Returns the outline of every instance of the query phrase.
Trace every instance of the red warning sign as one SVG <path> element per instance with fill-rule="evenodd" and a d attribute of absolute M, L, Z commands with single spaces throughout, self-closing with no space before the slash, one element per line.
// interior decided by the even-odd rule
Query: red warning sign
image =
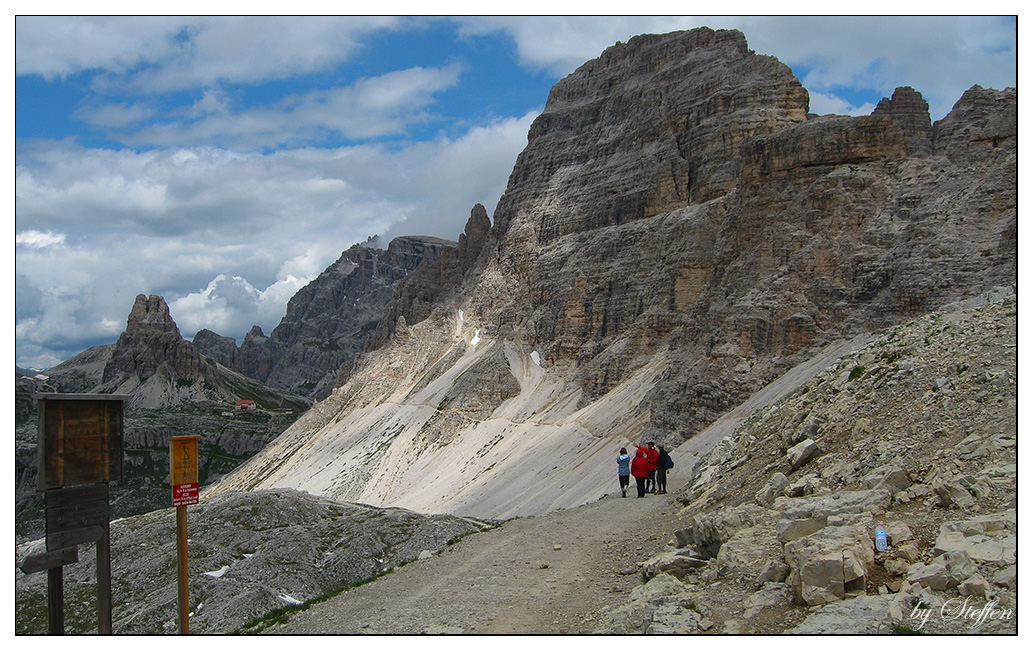
<path fill-rule="evenodd" d="M 173 486 L 173 506 L 178 507 L 191 505 L 199 503 L 199 483 L 178 484 Z"/>

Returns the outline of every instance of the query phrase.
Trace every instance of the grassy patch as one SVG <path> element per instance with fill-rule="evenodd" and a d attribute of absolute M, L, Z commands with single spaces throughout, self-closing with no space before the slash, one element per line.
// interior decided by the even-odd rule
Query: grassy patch
<path fill-rule="evenodd" d="M 366 579 L 351 583 L 300 604 L 292 604 L 274 610 L 262 616 L 252 619 L 234 632 L 236 634 L 257 634 L 274 626 L 286 623 L 294 613 L 307 610 L 314 605 L 326 601 L 347 591 L 371 582 L 382 576 L 392 573 L 394 567 Z"/>

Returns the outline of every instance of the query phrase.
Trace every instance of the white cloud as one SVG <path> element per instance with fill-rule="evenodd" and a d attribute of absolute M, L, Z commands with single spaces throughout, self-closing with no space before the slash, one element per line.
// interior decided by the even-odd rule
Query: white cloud
<path fill-rule="evenodd" d="M 169 55 L 173 47 L 173 35 L 188 23 L 185 19 L 152 17 L 17 16 L 15 23 L 16 74 L 38 74 L 48 79 L 61 78 L 87 70 L 103 69 L 122 72 L 146 63 L 154 63 Z"/>
<path fill-rule="evenodd" d="M 106 129 L 115 128 L 123 129 L 128 126 L 137 124 L 149 119 L 155 115 L 154 108 L 143 102 L 133 102 L 132 104 L 122 103 L 104 104 L 82 107 L 72 114 L 72 118 L 84 121 L 93 126 Z"/>
<path fill-rule="evenodd" d="M 18 280 L 18 362 L 44 368 L 98 343 L 114 342 L 138 293 L 164 295 L 185 337 L 203 327 L 240 340 L 253 324 L 268 332 L 281 320 L 288 298 L 340 256 L 342 250 L 375 234 L 401 235 L 422 234 L 457 239 L 474 203 L 484 203 L 490 212 L 501 195 L 535 112 L 472 129 L 463 136 L 395 148 L 368 145 L 327 149 L 304 148 L 263 154 L 242 154 L 210 147 L 141 152 L 86 149 L 70 142 L 38 143 L 20 152 L 16 177 L 19 245 L 15 251 Z"/>
<path fill-rule="evenodd" d="M 810 112 L 815 114 L 822 115 L 830 114 L 860 116 L 863 115 L 870 115 L 875 108 L 875 105 L 871 103 L 865 103 L 860 106 L 855 106 L 843 99 L 834 95 L 816 92 L 813 91 L 809 93 L 810 99 Z"/>
<path fill-rule="evenodd" d="M 42 232 L 32 230 L 27 231 L 16 234 L 16 244 L 27 246 L 33 248 L 40 249 L 63 244 L 66 236 L 62 233 Z"/>
<path fill-rule="evenodd" d="M 368 35 L 379 30 L 394 29 L 407 25 L 408 20 L 390 17 L 264 16 L 237 17 L 69 16 L 21 16 L 16 18 L 16 74 L 38 74 L 48 79 L 61 78 L 84 71 L 103 71 L 108 75 L 95 83 L 110 86 L 130 85 L 149 92 L 181 90 L 224 83 L 251 83 L 322 71 L 350 58 Z"/>
<path fill-rule="evenodd" d="M 123 129 L 108 135 L 134 146 L 189 146 L 193 145 L 224 146 L 247 150 L 302 144 L 319 140 L 329 134 L 349 139 L 365 139 L 401 134 L 411 125 L 432 119 L 426 110 L 434 101 L 435 95 L 460 83 L 461 65 L 451 64 L 438 68 L 419 67 L 389 72 L 377 77 L 360 79 L 351 85 L 317 90 L 287 97 L 274 103 L 233 110 L 225 92 L 210 90 L 187 110 L 135 130 Z M 109 116 L 99 111 L 91 112 L 79 111 L 88 119 L 97 115 L 97 122 Z M 125 119 L 126 126 L 136 126 L 134 121 Z M 107 107 L 117 121 L 116 109 Z"/>

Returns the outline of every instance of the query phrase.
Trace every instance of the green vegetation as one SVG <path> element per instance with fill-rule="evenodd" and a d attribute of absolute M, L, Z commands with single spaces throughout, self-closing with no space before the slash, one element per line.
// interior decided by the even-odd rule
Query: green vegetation
<path fill-rule="evenodd" d="M 234 634 L 257 634 L 274 626 L 286 623 L 292 614 L 306 610 L 314 605 L 328 600 L 352 589 L 371 582 L 382 576 L 392 573 L 394 568 L 389 569 L 363 580 L 351 583 L 300 604 L 293 604 L 276 609 L 260 617 L 252 619 L 237 630 Z"/>
<path fill-rule="evenodd" d="M 895 634 L 910 635 L 914 635 L 921 634 L 921 631 L 911 628 L 905 625 L 900 623 L 895 623 L 893 629 Z"/>

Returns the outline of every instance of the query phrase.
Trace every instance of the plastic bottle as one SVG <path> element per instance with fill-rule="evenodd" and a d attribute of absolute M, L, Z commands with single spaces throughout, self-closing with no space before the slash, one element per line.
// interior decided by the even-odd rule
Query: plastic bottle
<path fill-rule="evenodd" d="M 887 535 L 884 527 L 881 523 L 877 525 L 875 532 L 875 544 L 877 551 L 882 552 L 886 551 L 888 548 L 888 544 Z"/>

